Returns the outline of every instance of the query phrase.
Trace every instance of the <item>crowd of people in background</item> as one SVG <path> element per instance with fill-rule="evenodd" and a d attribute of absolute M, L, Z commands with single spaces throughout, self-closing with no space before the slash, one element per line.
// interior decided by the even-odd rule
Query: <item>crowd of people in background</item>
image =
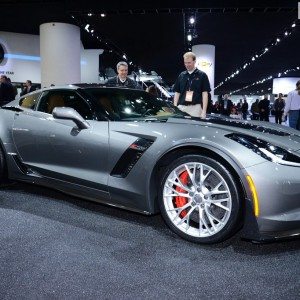
<path fill-rule="evenodd" d="M 246 96 L 237 103 L 232 102 L 229 93 L 219 96 L 214 104 L 211 98 L 210 87 L 207 75 L 203 72 L 196 68 L 196 55 L 192 52 L 188 52 L 183 55 L 183 59 L 186 70 L 181 73 L 177 79 L 174 86 L 174 105 L 183 111 L 193 116 L 205 118 L 207 113 L 213 113 L 235 118 L 257 120 L 269 122 L 271 114 L 275 119 L 275 123 L 280 124 L 288 119 L 290 127 L 300 130 L 300 79 L 296 84 L 296 89 L 290 92 L 285 100 L 280 92 L 272 105 L 267 94 L 261 100 L 257 99 L 252 103 L 250 109 Z M 128 64 L 123 61 L 117 64 L 117 76 L 108 79 L 106 85 L 111 86 L 124 87 L 138 89 L 143 89 L 136 81 L 128 78 Z M 10 78 L 4 75 L 0 75 L 0 107 L 15 99 L 18 94 L 17 88 L 11 82 Z M 31 80 L 27 80 L 24 84 L 19 96 L 23 96 L 35 90 L 35 88 L 32 84 Z M 158 96 L 156 87 L 153 85 L 148 87 L 146 91 L 155 96 Z"/>
<path fill-rule="evenodd" d="M 5 75 L 1 75 L 0 78 L 0 107 L 12 101 L 16 98 L 19 93 L 17 88 L 16 85 L 12 84 L 10 78 Z M 23 85 L 23 88 L 21 89 L 20 96 L 26 95 L 28 93 L 32 92 L 36 89 L 32 84 L 31 80 L 27 80 Z"/>
<path fill-rule="evenodd" d="M 285 105 L 285 101 L 282 93 L 280 93 L 272 106 L 268 99 L 268 95 L 264 95 L 263 100 L 256 99 L 251 105 L 249 110 L 249 104 L 245 95 L 242 100 L 241 98 L 238 103 L 234 103 L 230 98 L 228 94 L 219 97 L 219 98 L 212 106 L 212 112 L 218 114 L 227 116 L 236 117 L 245 120 L 249 119 L 254 120 L 267 121 L 268 123 L 270 119 L 270 115 L 275 116 L 275 123 L 281 124 Z"/>

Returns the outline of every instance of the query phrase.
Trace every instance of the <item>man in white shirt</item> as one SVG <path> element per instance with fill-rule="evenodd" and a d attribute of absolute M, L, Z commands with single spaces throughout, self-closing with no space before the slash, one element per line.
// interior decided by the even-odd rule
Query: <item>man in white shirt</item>
<path fill-rule="evenodd" d="M 285 106 L 284 113 L 284 119 L 286 115 L 288 115 L 289 121 L 289 126 L 292 128 L 300 130 L 300 79 L 296 84 L 296 89 L 287 94 L 288 95 Z"/>

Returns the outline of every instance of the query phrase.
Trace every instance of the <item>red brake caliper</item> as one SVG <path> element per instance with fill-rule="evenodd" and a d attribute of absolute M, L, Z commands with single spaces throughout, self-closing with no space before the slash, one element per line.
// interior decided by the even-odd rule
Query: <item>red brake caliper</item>
<path fill-rule="evenodd" d="M 185 205 L 188 201 L 187 202 L 187 198 L 180 196 L 176 196 L 175 199 L 175 203 L 176 207 L 181 207 Z M 187 184 L 189 175 L 188 175 L 187 171 L 184 171 L 184 172 L 180 174 L 179 178 L 182 184 Z M 181 193 L 185 193 L 187 191 L 177 186 L 176 189 L 177 192 Z M 187 212 L 188 211 L 184 210 L 180 213 L 180 215 L 182 218 L 186 216 Z"/>

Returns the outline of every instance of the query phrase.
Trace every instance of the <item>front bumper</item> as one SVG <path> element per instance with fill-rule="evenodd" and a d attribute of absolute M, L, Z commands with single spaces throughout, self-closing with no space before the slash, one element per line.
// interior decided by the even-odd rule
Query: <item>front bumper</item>
<path fill-rule="evenodd" d="M 256 165 L 245 169 L 245 174 L 250 175 L 255 185 L 258 196 L 259 208 L 259 213 L 257 217 L 254 216 L 252 199 L 246 199 L 246 208 L 245 223 L 242 234 L 243 238 L 259 241 L 264 241 L 300 236 L 300 168 L 281 165 L 270 162 Z"/>

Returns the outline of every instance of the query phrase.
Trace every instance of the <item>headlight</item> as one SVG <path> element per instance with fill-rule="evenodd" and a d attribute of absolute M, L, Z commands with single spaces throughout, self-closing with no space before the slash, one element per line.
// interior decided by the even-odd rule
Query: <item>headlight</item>
<path fill-rule="evenodd" d="M 287 150 L 277 146 L 275 146 L 263 140 L 258 139 L 254 137 L 242 134 L 237 134 L 233 133 L 225 136 L 237 142 L 251 150 L 262 157 L 268 160 L 279 164 L 291 166 L 295 166 L 300 167 L 300 157 L 294 154 Z"/>

